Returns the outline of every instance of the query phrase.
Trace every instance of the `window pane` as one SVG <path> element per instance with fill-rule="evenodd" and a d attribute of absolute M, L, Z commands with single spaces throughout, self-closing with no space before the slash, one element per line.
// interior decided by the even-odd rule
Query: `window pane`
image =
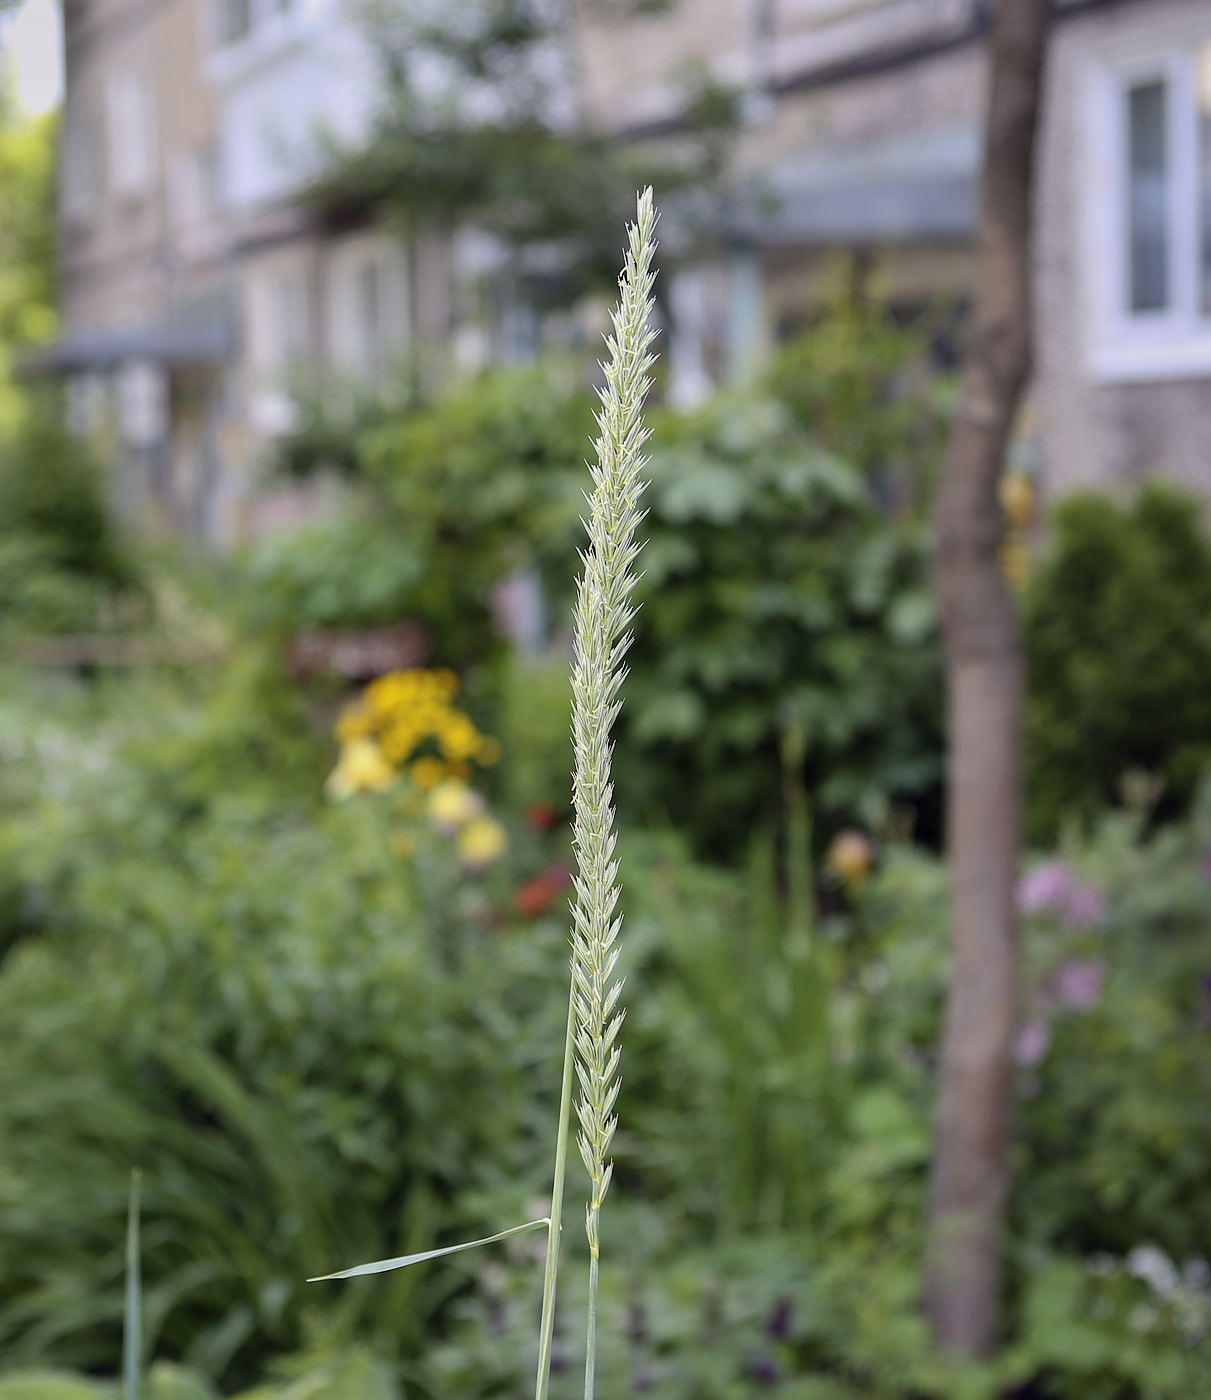
<path fill-rule="evenodd" d="M 1129 304 L 1132 311 L 1164 310 L 1169 300 L 1167 177 L 1166 83 L 1158 81 L 1131 88 L 1128 93 Z"/>
<path fill-rule="evenodd" d="M 222 37 L 224 42 L 234 42 L 248 34 L 251 28 L 251 0 L 222 0 L 221 12 L 222 16 Z"/>
<path fill-rule="evenodd" d="M 1211 44 L 1199 53 L 1198 65 L 1199 133 L 1199 193 L 1201 217 L 1200 301 L 1202 313 L 1211 316 Z"/>

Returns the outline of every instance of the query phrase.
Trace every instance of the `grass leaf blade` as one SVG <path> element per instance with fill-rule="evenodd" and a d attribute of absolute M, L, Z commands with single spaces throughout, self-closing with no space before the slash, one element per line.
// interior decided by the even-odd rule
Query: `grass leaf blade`
<path fill-rule="evenodd" d="M 388 1272 L 448 1255 L 483 1246 L 549 1225 L 548 1218 L 542 1218 L 500 1232 L 485 1238 L 423 1252 L 372 1262 L 327 1275 L 310 1278 L 306 1282 L 313 1282 L 344 1279 Z"/>

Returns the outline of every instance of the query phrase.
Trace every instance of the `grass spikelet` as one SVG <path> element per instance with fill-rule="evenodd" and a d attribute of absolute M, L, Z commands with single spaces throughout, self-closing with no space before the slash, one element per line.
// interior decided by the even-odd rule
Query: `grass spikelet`
<path fill-rule="evenodd" d="M 615 975 L 621 919 L 616 912 L 619 890 L 614 823 L 610 731 L 620 709 L 619 690 L 625 671 L 638 545 L 635 537 L 647 458 L 642 451 L 648 436 L 641 414 L 654 358 L 650 351 L 655 213 L 650 188 L 639 195 L 636 222 L 628 227 L 629 248 L 620 281 L 620 304 L 615 311 L 597 423 L 588 532 L 575 613 L 575 657 L 573 673 L 574 841 L 577 857 L 572 939 L 572 990 L 536 1399 L 545 1400 L 553 1316 L 555 1273 L 573 1056 L 580 1092 L 577 1106 L 579 1148 L 592 1184 L 585 1222 L 591 1252 L 585 1397 L 593 1400 L 601 1208 L 613 1171 L 607 1157 L 616 1126 L 621 982 Z"/>

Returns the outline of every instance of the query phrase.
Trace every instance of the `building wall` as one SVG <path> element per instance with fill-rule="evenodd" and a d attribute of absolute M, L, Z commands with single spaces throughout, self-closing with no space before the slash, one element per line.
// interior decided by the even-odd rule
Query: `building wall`
<path fill-rule="evenodd" d="M 65 107 L 63 119 L 62 202 L 62 308 L 66 322 L 75 329 L 138 324 L 158 316 L 192 271 L 195 255 L 187 240 L 215 211 L 207 176 L 213 164 L 214 103 L 200 70 L 194 0 L 67 0 L 65 7 Z"/>
<path fill-rule="evenodd" d="M 1211 357 L 1178 374 L 1144 361 L 1108 376 L 1097 364 L 1103 343 L 1095 301 L 1118 291 L 1099 257 L 1099 243 L 1117 229 L 1123 212 L 1112 174 L 1098 157 L 1107 119 L 1093 104 L 1091 89 L 1106 70 L 1149 60 L 1149 55 L 1211 43 L 1211 7 L 1202 0 L 1149 0 L 1103 8 L 1069 19 L 1057 28 L 1048 77 L 1038 194 L 1036 396 L 1045 488 L 1051 496 L 1089 485 L 1130 489 L 1149 474 L 1161 472 L 1211 497 Z M 1110 161 L 1124 157 L 1121 150 L 1109 154 Z"/>

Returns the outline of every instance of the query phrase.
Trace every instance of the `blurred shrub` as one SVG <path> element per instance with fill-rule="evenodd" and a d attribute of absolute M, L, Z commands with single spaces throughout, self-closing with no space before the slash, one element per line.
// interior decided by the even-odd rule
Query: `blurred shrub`
<path fill-rule="evenodd" d="M 947 431 L 947 384 L 930 364 L 930 327 L 922 317 L 912 324 L 897 318 L 885 302 L 862 287 L 863 271 L 854 259 L 836 266 L 823 308 L 781 351 L 770 372 L 769 388 L 820 445 L 861 469 L 888 507 L 920 511 L 927 509 Z"/>
<path fill-rule="evenodd" d="M 531 1241 L 352 1284 L 304 1285 L 307 1274 L 499 1228 L 547 1188 L 567 972 L 564 916 L 509 922 L 510 869 L 470 880 L 445 841 L 417 842 L 411 860 L 394 850 L 395 795 L 365 794 L 321 815 L 246 781 L 184 811 L 135 736 L 196 699 L 162 690 L 151 711 L 130 686 L 78 709 L 46 690 L 3 698 L 0 881 L 24 920 L 0 970 L 0 1348 L 7 1366 L 73 1366 L 113 1375 L 119 1347 L 125 1190 L 130 1165 L 144 1167 L 147 1328 L 156 1354 L 237 1389 L 263 1377 L 274 1396 L 301 1393 L 356 1340 L 434 1400 L 521 1393 L 531 1379 L 540 1266 Z M 889 847 L 843 910 L 815 923 L 784 914 L 765 842 L 746 873 L 695 866 L 674 837 L 631 834 L 624 842 L 628 1025 L 617 1151 L 618 1200 L 606 1235 L 601 1346 L 610 1383 L 678 1400 L 715 1396 L 994 1396 L 1030 1384 L 1068 1400 L 1186 1400 L 1202 1396 L 1211 1326 L 1211 1119 L 1209 805 L 1146 838 L 1140 816 L 1120 814 L 1027 875 L 1021 889 L 1029 951 L 1017 1075 L 1018 1169 L 1011 1212 L 1010 1305 L 1004 1351 L 984 1368 L 952 1375 L 932 1356 L 919 1302 L 924 1195 L 947 945 L 944 872 L 931 856 Z M 573 1393 L 580 1336 L 560 1331 L 553 1397 Z M 584 1237 L 567 1232 L 568 1303 L 583 1286 Z"/>
<path fill-rule="evenodd" d="M 546 987 L 547 945 L 515 947 L 487 935 L 492 901 L 460 875 L 455 857 L 412 866 L 390 849 L 390 810 L 359 802 L 314 817 L 235 792 L 185 820 L 114 747 L 113 727 L 95 723 L 86 754 L 54 723 L 27 723 L 0 834 L 6 879 L 38 919 L 0 965 L 0 1181 L 0 1350 L 7 1363 L 117 1372 L 122 1304 L 123 1182 L 133 1163 L 144 1168 L 144 1271 L 148 1341 L 160 1358 L 182 1362 L 230 1388 L 251 1384 L 272 1356 L 347 1338 L 356 1326 L 389 1359 L 412 1353 L 465 1276 L 461 1269 L 410 1271 L 365 1288 L 303 1282 L 340 1265 L 417 1249 L 520 1209 L 530 1182 L 525 1124 L 557 1074 L 562 1014 Z M 559 935 L 548 941 L 553 977 L 564 980 Z M 522 1070 L 538 1052 L 543 1066 L 536 1081 Z"/>
<path fill-rule="evenodd" d="M 586 456 L 591 451 L 592 407 L 590 398 L 546 366 L 482 376 L 426 407 L 406 409 L 359 433 L 354 454 L 364 505 L 336 522 L 269 546 L 254 564 L 254 578 L 264 587 L 266 612 L 292 625 L 345 625 L 380 622 L 406 615 L 421 619 L 430 631 L 433 660 L 464 673 L 500 653 L 491 605 L 492 586 L 520 567 L 537 569 L 556 608 L 566 609 L 574 576 Z"/>
<path fill-rule="evenodd" d="M 571 739 L 572 694 L 570 664 L 558 655 L 539 659 L 514 656 L 506 672 L 501 704 L 501 737 L 504 753 L 503 784 L 506 797 L 517 810 L 550 809 L 550 821 L 569 813 L 571 805 L 573 754 Z"/>
<path fill-rule="evenodd" d="M 137 583 L 134 565 L 108 514 L 100 473 L 83 445 L 66 431 L 59 418 L 56 399 L 35 399 L 17 432 L 0 442 L 0 625 L 47 632 L 94 630 L 104 623 L 118 600 L 131 594 Z"/>
<path fill-rule="evenodd" d="M 780 787 L 779 732 L 791 720 L 803 726 L 809 788 L 826 825 L 844 818 L 880 824 L 896 806 L 918 804 L 929 832 L 941 764 L 941 684 L 934 611 L 928 582 L 926 542 L 918 527 L 888 523 L 858 470 L 821 450 L 773 403 L 719 399 L 692 418 L 662 418 L 653 451 L 639 611 L 618 741 L 620 795 L 632 813 L 669 817 L 692 832 L 698 850 L 731 859 L 744 856 L 753 828 L 776 812 Z"/>
<path fill-rule="evenodd" d="M 777 813 L 781 780 L 778 731 L 791 717 L 806 729 L 808 773 L 824 827 L 845 820 L 879 824 L 900 807 L 912 808 L 924 838 L 936 836 L 941 744 L 941 685 L 924 535 L 912 519 L 890 522 L 861 470 L 827 454 L 776 401 L 722 398 L 692 417 L 656 416 L 641 592 L 624 720 L 617 734 L 619 796 L 630 815 L 687 825 L 699 851 L 742 861 L 753 825 Z M 491 609 L 492 587 L 523 568 L 540 578 L 557 645 L 570 615 L 592 430 L 591 397 L 554 381 L 550 367 L 484 376 L 423 411 L 407 412 L 366 434 L 360 449 L 362 487 L 377 504 L 263 551 L 253 569 L 264 608 L 299 625 L 381 621 L 406 613 L 426 621 L 435 659 L 466 674 L 501 657 Z M 525 730 L 524 703 L 513 716 Z M 499 683 L 487 695 L 499 704 Z"/>
<path fill-rule="evenodd" d="M 748 894 L 719 872 L 699 872 L 667 851 L 646 875 L 631 858 L 630 979 L 628 1054 L 618 1152 L 620 1193 L 603 1259 L 602 1370 L 615 1388 L 679 1400 L 769 1393 L 786 1399 L 1037 1394 L 1072 1400 L 1179 1400 L 1206 1396 L 1211 1352 L 1211 1203 L 1203 1166 L 1211 1146 L 1211 995 L 1205 937 L 1211 898 L 1205 863 L 1211 835 L 1211 803 L 1191 822 L 1144 841 L 1137 817 L 1105 821 L 1093 842 L 1022 882 L 1030 933 L 1025 1026 L 1017 1048 L 1018 1160 L 1011 1211 L 1011 1286 L 1004 1347 L 988 1364 L 956 1369 L 933 1355 L 919 1301 L 935 1051 L 946 975 L 945 885 L 938 863 L 918 853 L 889 851 L 853 916 L 819 927 L 816 958 L 830 989 L 824 1020 L 801 1032 L 804 1057 L 788 1056 L 771 1026 L 794 1005 L 784 962 L 789 952 L 760 934 L 761 879 Z M 533 1261 L 482 1263 L 476 1292 L 456 1305 L 462 1325 L 429 1356 L 431 1393 L 460 1400 L 519 1391 L 529 1374 L 538 1283 Z M 574 1329 L 560 1334 L 554 1400 L 576 1395 L 583 1342 Z M 570 1308 L 583 1288 L 583 1248 L 572 1237 L 563 1278 Z"/>
<path fill-rule="evenodd" d="M 1128 506 L 1089 492 L 1067 499 L 1055 512 L 1055 540 L 1029 591 L 1026 630 L 1030 671 L 1027 750 L 1029 831 L 1038 844 L 1053 839 L 1066 818 L 1088 822 L 1117 797 L 1125 773 L 1143 769 L 1164 782 L 1158 814 L 1171 817 L 1184 809 L 1211 760 L 1211 546 L 1200 524 L 1201 504 L 1168 486 L 1151 484 Z"/>

